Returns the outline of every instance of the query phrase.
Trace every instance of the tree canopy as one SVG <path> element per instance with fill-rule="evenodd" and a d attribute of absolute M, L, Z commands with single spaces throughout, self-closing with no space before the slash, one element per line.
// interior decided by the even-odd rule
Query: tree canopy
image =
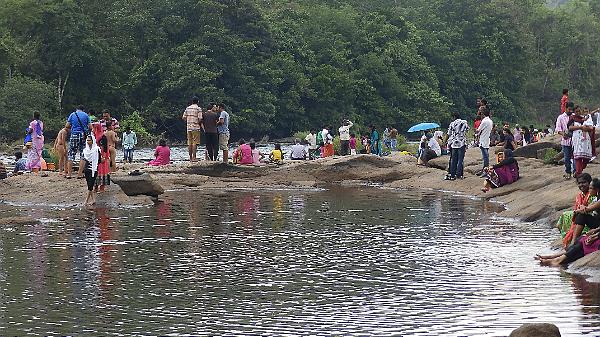
<path fill-rule="evenodd" d="M 296 131 L 315 129 L 349 118 L 363 125 L 388 126 L 405 129 L 415 122 L 432 121 L 447 124 L 453 111 L 473 119 L 476 96 L 487 98 L 497 119 L 546 123 L 555 118 L 562 88 L 570 88 L 572 98 L 582 105 L 599 104 L 600 46 L 600 6 L 597 1 L 574 0 L 554 8 L 544 0 L 306 0 L 302 1 L 256 0 L 5 0 L 0 3 L 0 138 L 17 139 L 35 110 L 42 112 L 50 133 L 56 132 L 75 105 L 81 104 L 97 110 L 108 109 L 120 119 L 134 114 L 152 134 L 164 133 L 173 140 L 184 139 L 181 113 L 194 94 L 204 102 L 224 102 L 230 110 L 233 133 L 244 136 L 287 136 Z"/>

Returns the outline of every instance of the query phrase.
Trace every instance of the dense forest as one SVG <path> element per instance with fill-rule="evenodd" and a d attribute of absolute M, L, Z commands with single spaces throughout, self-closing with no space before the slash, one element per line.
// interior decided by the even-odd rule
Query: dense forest
<path fill-rule="evenodd" d="M 453 111 L 473 119 L 476 96 L 486 97 L 499 121 L 548 122 L 556 116 L 562 87 L 571 88 L 571 97 L 580 104 L 594 106 L 600 102 L 600 1 L 572 0 L 558 7 L 544 0 L 148 0 L 4 0 L 0 2 L 0 138 L 19 139 L 33 111 L 41 111 L 49 134 L 56 133 L 76 103 L 98 110 L 109 109 L 115 116 L 155 134 L 163 133 L 173 140 L 183 140 L 181 112 L 194 94 L 204 102 L 223 101 L 230 109 L 234 134 L 248 136 L 282 136 L 350 118 L 362 125 L 393 125 L 401 129 L 423 120 L 447 123 Z"/>

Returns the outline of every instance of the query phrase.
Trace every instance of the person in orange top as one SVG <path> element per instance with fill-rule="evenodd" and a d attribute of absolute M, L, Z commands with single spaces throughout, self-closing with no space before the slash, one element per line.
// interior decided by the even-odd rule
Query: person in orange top
<path fill-rule="evenodd" d="M 565 89 L 567 88 L 563 89 L 563 95 L 561 99 L 561 114 L 565 112 L 566 111 L 566 107 L 569 97 L 568 98 L 569 89 Z"/>
<path fill-rule="evenodd" d="M 576 179 L 578 187 L 580 190 L 575 200 L 575 203 L 573 209 L 576 213 L 581 208 L 589 205 L 591 197 L 590 188 L 590 184 L 593 178 L 587 173 L 582 173 Z M 575 221 L 575 214 L 573 217 L 572 224 L 570 228 L 563 239 L 563 246 L 566 248 L 571 245 L 575 243 L 578 237 L 582 234 L 584 227 L 576 224 Z"/>

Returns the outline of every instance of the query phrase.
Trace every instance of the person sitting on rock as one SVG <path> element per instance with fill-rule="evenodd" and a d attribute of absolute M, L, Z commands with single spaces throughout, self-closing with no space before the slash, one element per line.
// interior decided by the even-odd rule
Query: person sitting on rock
<path fill-rule="evenodd" d="M 162 139 L 159 141 L 159 145 L 155 150 L 155 154 L 154 152 L 155 159 L 151 160 L 147 165 L 152 166 L 158 166 L 169 165 L 170 163 L 170 149 L 166 144 L 166 140 Z"/>
<path fill-rule="evenodd" d="M 422 146 L 422 151 L 420 151 L 420 155 L 418 163 L 422 165 L 427 166 L 429 161 L 441 155 L 441 148 L 438 142 L 434 139 L 432 135 L 428 133 L 428 134 L 424 135 L 421 142 Z"/>
<path fill-rule="evenodd" d="M 277 164 L 282 164 L 284 155 L 281 149 L 281 145 L 279 144 L 275 144 L 275 148 L 274 149 L 271 153 L 269 157 L 270 161 Z"/>
<path fill-rule="evenodd" d="M 511 150 L 504 150 L 504 159 L 500 163 L 484 169 L 483 176 L 485 179 L 484 186 L 481 190 L 485 193 L 487 192 L 492 188 L 496 188 L 514 183 L 519 179 L 519 168 L 518 163 L 514 157 Z"/>
<path fill-rule="evenodd" d="M 596 178 L 597 179 L 592 180 L 589 191 L 589 205 L 581 205 L 576 209 L 574 211 L 574 219 L 573 221 L 574 227 L 572 235 L 571 244 L 572 245 L 576 244 L 582 233 L 586 232 L 589 229 L 595 229 L 600 227 L 600 215 L 598 211 L 600 210 L 600 202 L 598 202 L 598 197 L 600 194 L 600 180 Z"/>
<path fill-rule="evenodd" d="M 589 206 L 582 206 L 575 211 L 575 217 L 574 221 L 577 227 L 582 227 L 587 226 L 592 229 L 583 236 L 578 236 L 573 240 L 573 244 L 567 248 L 565 252 L 547 256 L 538 255 L 535 257 L 542 265 L 557 266 L 564 264 L 568 264 L 575 261 L 580 258 L 596 251 L 600 248 L 600 240 L 598 240 L 600 235 L 600 202 L 597 201 Z M 591 184 L 590 193 L 596 195 L 600 192 L 600 179 L 595 178 Z"/>
<path fill-rule="evenodd" d="M 239 143 L 240 143 L 239 147 L 235 150 L 233 154 L 233 158 L 234 164 L 249 165 L 253 164 L 253 161 L 252 150 L 249 144 L 246 143 L 244 139 L 241 139 Z"/>
<path fill-rule="evenodd" d="M 594 202 L 598 198 L 590 189 L 590 185 L 592 181 L 592 177 L 587 173 L 584 173 L 579 176 L 576 179 L 577 184 L 580 191 L 577 196 L 572 210 L 565 213 L 570 212 L 567 216 L 570 216 L 571 220 L 570 226 L 566 230 L 563 240 L 563 246 L 566 248 L 575 242 L 577 238 L 581 233 L 585 233 L 589 229 L 583 228 L 581 230 L 577 229 L 577 225 L 575 223 L 575 211 Z"/>

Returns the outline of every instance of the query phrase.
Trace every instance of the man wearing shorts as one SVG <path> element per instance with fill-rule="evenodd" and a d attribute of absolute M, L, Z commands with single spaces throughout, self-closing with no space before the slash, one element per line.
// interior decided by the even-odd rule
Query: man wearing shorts
<path fill-rule="evenodd" d="M 225 105 L 222 103 L 218 103 L 218 112 L 221 114 L 217 123 L 217 128 L 219 136 L 219 147 L 221 151 L 222 149 L 223 155 L 223 162 L 228 164 L 228 153 L 229 151 L 228 144 L 230 136 L 229 127 L 229 115 L 227 111 L 225 111 Z"/>
<path fill-rule="evenodd" d="M 187 126 L 187 139 L 189 155 L 191 162 L 197 162 L 197 147 L 200 143 L 200 133 L 202 117 L 202 109 L 198 106 L 199 100 L 197 97 L 192 97 L 192 104 L 186 108 L 181 119 L 186 120 Z"/>
<path fill-rule="evenodd" d="M 77 154 L 79 154 L 79 160 L 78 178 L 83 178 L 84 160 L 83 155 L 83 151 L 86 145 L 86 135 L 89 131 L 89 116 L 83 111 L 84 107 L 80 105 L 77 108 L 75 112 L 71 113 L 67 120 L 66 128 L 71 130 L 71 134 L 69 140 L 68 160 L 65 177 L 70 180 L 71 176 L 73 163 Z"/>

